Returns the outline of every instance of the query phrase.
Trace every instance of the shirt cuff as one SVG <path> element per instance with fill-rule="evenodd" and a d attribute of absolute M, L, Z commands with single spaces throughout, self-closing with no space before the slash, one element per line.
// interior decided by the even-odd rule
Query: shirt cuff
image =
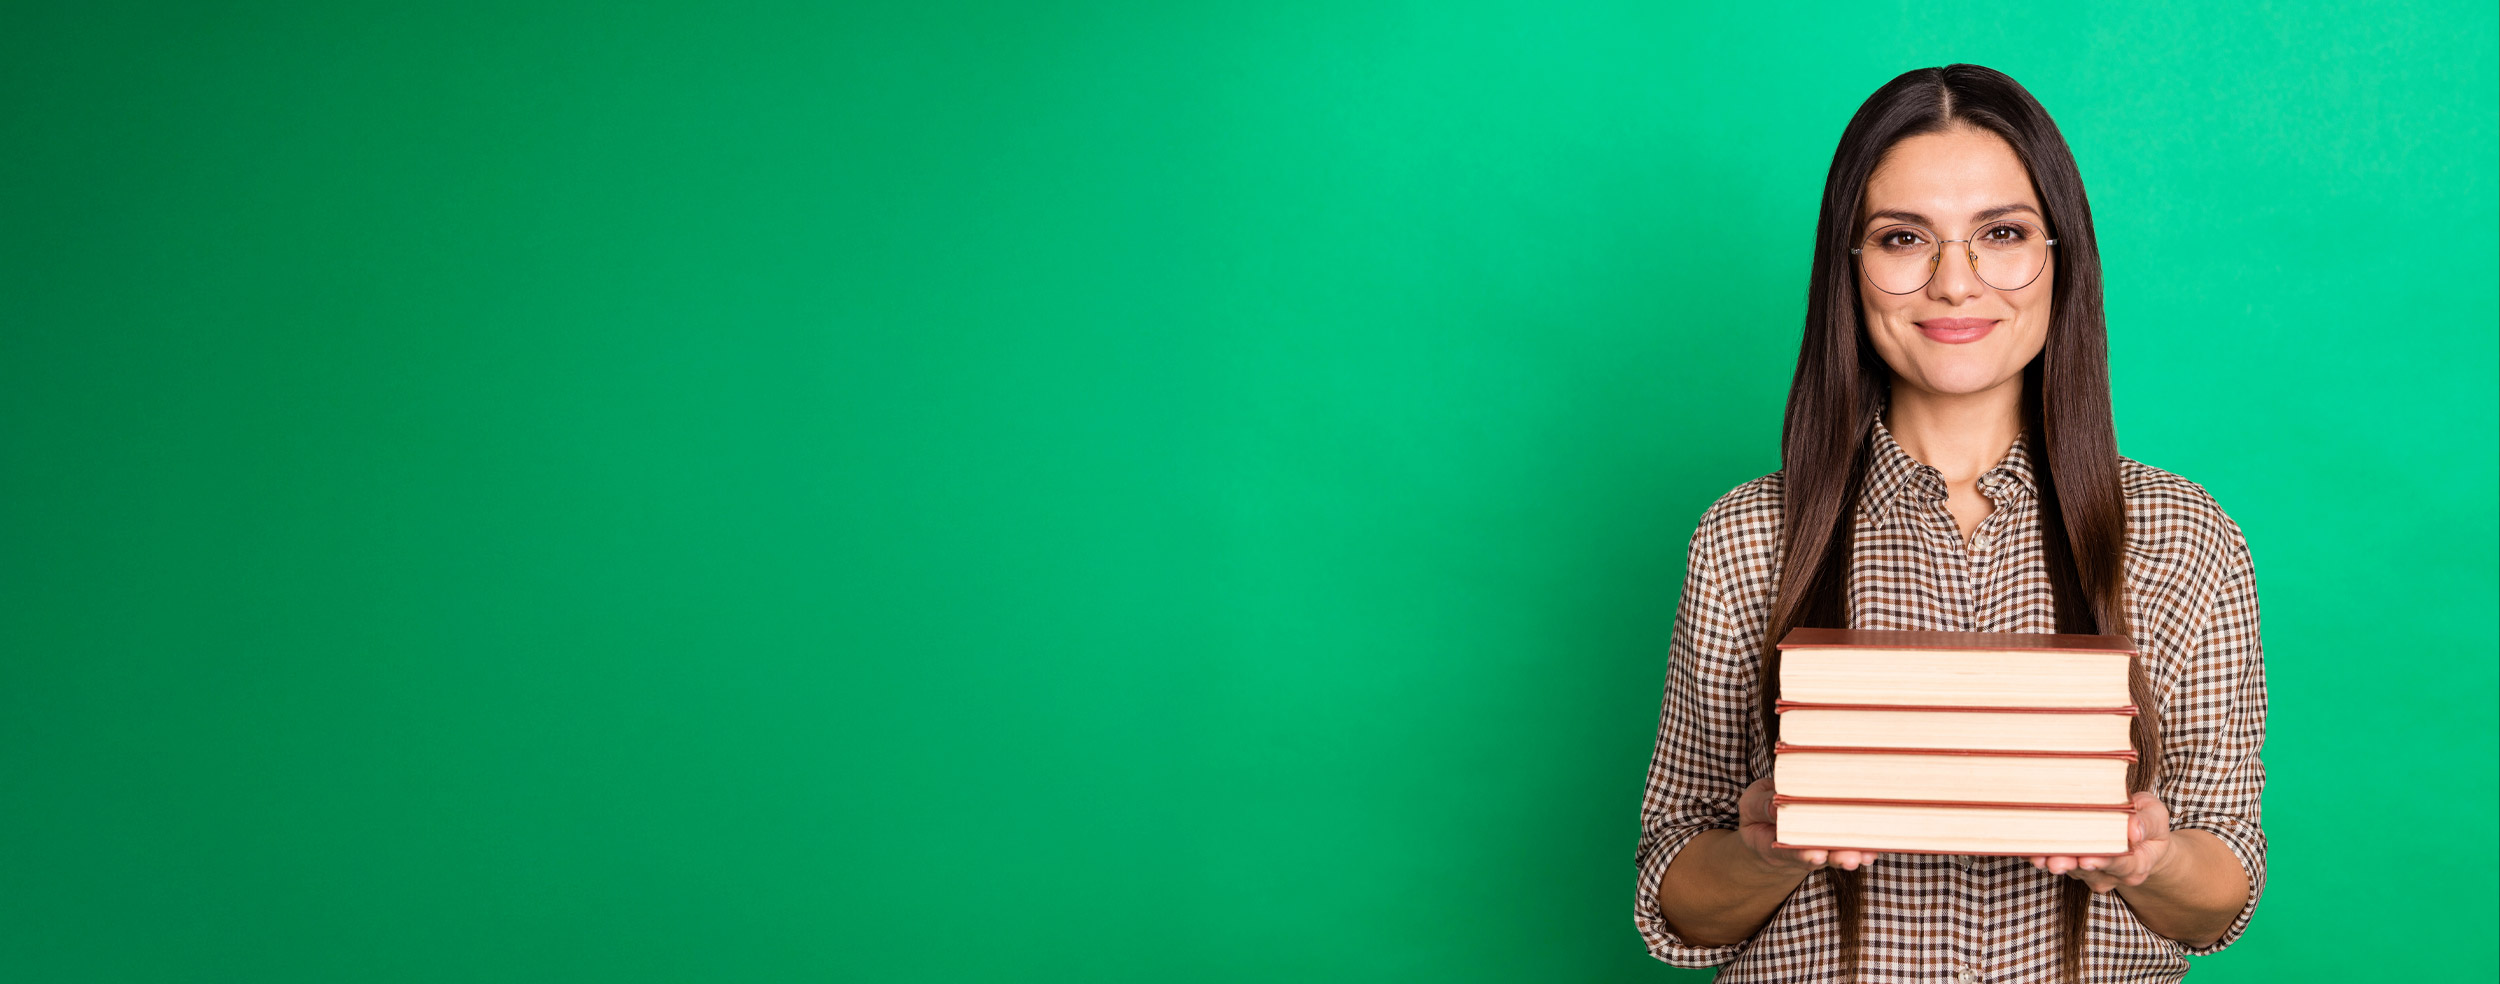
<path fill-rule="evenodd" d="M 2266 869 L 2264 857 L 2265 841 L 2262 830 L 2237 817 L 2218 815 L 2173 823 L 2173 830 L 2196 829 L 2211 833 L 2233 854 L 2249 883 L 2247 898 L 2230 926 L 2212 943 L 2198 947 L 2172 940 L 2182 955 L 2203 956 L 2218 952 L 2235 942 L 2244 932 L 2251 919 L 2264 887 Z"/>
<path fill-rule="evenodd" d="M 1651 956 L 1672 966 L 1694 968 L 1714 967 L 1727 963 L 1741 953 L 1750 940 L 1719 946 L 1698 946 L 1690 944 L 1672 930 L 1657 906 L 1656 893 L 1664 873 L 1677 855 L 1698 835 L 1707 830 L 1728 828 L 1704 824 L 1665 832 L 1658 835 L 1655 850 L 1639 864 L 1635 921 Z"/>

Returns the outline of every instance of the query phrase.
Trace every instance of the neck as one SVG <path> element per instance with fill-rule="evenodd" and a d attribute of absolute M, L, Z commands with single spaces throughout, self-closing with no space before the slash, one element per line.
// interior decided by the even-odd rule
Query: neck
<path fill-rule="evenodd" d="M 1901 449 L 1915 459 L 1936 469 L 1949 485 L 1968 485 L 2003 459 L 2021 430 L 2020 401 L 2023 395 L 2023 379 L 2019 375 L 2004 384 L 1979 393 L 1946 395 L 1924 392 L 1895 380 L 1884 420 Z"/>

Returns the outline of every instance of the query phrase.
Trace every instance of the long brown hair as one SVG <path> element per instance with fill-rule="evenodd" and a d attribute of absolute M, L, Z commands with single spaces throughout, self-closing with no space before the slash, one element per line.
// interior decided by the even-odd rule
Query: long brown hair
<path fill-rule="evenodd" d="M 1763 646 L 1760 712 L 1765 735 L 1778 740 L 1778 641 L 1790 628 L 1848 626 L 1848 580 L 1856 502 L 1865 481 L 1873 423 L 1887 399 L 1887 370 L 1862 324 L 1852 247 L 1859 233 L 1866 184 L 1887 151 L 1904 138 L 1966 125 L 2002 136 L 2026 165 L 2056 244 L 2051 320 L 2043 352 L 2024 370 L 2023 427 L 2034 468 L 2039 522 L 2058 632 L 2130 636 L 2122 563 L 2126 539 L 2125 505 L 2111 411 L 2100 266 L 2087 198 L 2073 155 L 2046 111 L 2013 78 L 1981 66 L 1957 64 L 1906 72 L 1882 86 L 1859 108 L 1844 130 L 1828 173 L 1818 224 L 1805 329 L 1783 426 L 1783 560 Z M 2138 756 L 2127 777 L 2131 790 L 2148 790 L 2159 777 L 2160 722 L 2139 662 L 2130 669 L 2130 688 L 2139 711 L 2131 741 Z M 2092 893 L 2081 880 L 2063 879 L 2060 904 L 2060 960 L 2064 978 L 2080 982 Z M 1844 959 L 1853 977 L 1863 934 L 1864 872 L 1828 868 L 1839 918 Z"/>

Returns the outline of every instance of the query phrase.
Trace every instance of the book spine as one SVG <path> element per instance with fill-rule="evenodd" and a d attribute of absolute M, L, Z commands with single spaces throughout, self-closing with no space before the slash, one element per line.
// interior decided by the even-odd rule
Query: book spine
<path fill-rule="evenodd" d="M 1786 713 L 1793 710 L 1841 710 L 1864 711 L 1939 712 L 2078 714 L 2109 714 L 2135 716 L 2140 712 L 2133 705 L 2099 708 L 2080 708 L 2017 706 L 1915 705 L 1879 704 L 1822 703 L 1781 700 L 1775 703 L 1775 713 Z"/>
<path fill-rule="evenodd" d="M 1969 856 L 2005 856 L 2018 857 L 2023 855 L 1980 855 L 1967 852 L 1895 848 L 1875 849 L 1826 845 L 1805 845 L 1791 844 L 1775 840 L 1771 847 L 1788 850 L 1852 850 L 1872 854 L 1911 854 Z M 2127 852 L 2113 853 L 2090 853 L 2058 855 L 2062 857 L 2095 857 L 2106 858 L 2125 857 Z"/>
<path fill-rule="evenodd" d="M 1977 808 L 2109 812 L 2132 813 L 2132 803 L 2106 804 L 2066 804 L 2010 803 L 1982 801 L 1954 801 L 1854 798 L 1802 797 L 1774 794 L 1772 801 L 1773 806 L 1793 804 L 1820 804 L 1915 807 L 1926 808 Z"/>
<path fill-rule="evenodd" d="M 1933 755 L 2025 758 L 2112 759 L 2133 762 L 2138 758 L 2134 751 L 2087 752 L 1942 748 L 1903 748 L 1840 746 L 1804 746 L 1780 742 L 1774 745 L 1775 754 L 1809 753 Z"/>
<path fill-rule="evenodd" d="M 1775 647 L 1779 649 L 1898 649 L 2016 651 L 2029 652 L 2052 651 L 2137 654 L 2139 650 L 2133 639 L 2124 636 L 2035 633 L 1990 633 L 1923 630 L 1874 630 L 1801 627 L 1790 630 Z"/>

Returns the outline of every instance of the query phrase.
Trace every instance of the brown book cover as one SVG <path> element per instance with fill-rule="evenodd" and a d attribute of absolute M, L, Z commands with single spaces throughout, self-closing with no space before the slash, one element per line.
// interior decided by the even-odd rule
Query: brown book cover
<path fill-rule="evenodd" d="M 1790 629 L 1776 648 L 1852 648 L 1990 650 L 2051 650 L 2136 653 L 2137 647 L 2132 640 L 2122 636 L 2032 633 L 2000 633 L 1812 628 Z"/>

